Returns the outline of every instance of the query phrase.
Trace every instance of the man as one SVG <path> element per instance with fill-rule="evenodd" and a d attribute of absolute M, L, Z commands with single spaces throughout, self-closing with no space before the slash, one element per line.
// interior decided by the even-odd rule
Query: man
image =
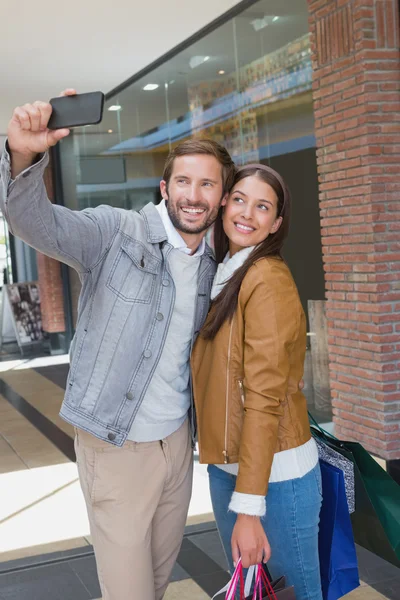
<path fill-rule="evenodd" d="M 103 600 L 158 600 L 163 597 L 183 536 L 192 485 L 192 450 L 195 431 L 189 372 L 190 350 L 207 314 L 215 264 L 212 254 L 204 239 L 205 232 L 215 219 L 221 202 L 233 181 L 234 165 L 227 151 L 213 141 L 187 141 L 176 147 L 168 157 L 160 187 L 163 200 L 159 206 L 148 205 L 139 213 L 104 206 L 77 212 L 49 203 L 42 178 L 47 161 L 46 150 L 68 134 L 68 130 L 51 131 L 47 128 L 52 106 L 41 101 L 15 108 L 8 130 L 8 141 L 0 167 L 1 206 L 11 232 L 38 250 L 78 270 L 82 284 L 77 329 L 71 348 L 71 364 L 61 416 L 76 427 L 75 445 L 80 479 L 87 506 Z M 75 90 L 65 90 L 64 95 L 76 94 Z"/>

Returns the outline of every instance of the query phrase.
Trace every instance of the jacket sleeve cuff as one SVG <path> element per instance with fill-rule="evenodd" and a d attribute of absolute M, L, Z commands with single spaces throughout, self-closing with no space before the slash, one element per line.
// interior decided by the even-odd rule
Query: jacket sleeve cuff
<path fill-rule="evenodd" d="M 266 514 L 266 501 L 264 496 L 234 492 L 231 499 L 229 506 L 229 510 L 236 513 L 241 514 L 246 514 L 246 515 L 262 517 Z"/>
<path fill-rule="evenodd" d="M 28 167 L 16 177 L 16 180 L 20 178 L 27 172 L 33 169 L 38 171 L 41 173 L 43 172 L 49 161 L 49 154 L 50 153 L 46 152 L 42 154 L 38 154 L 35 161 Z M 14 183 L 15 180 L 11 179 L 11 156 L 8 144 L 7 138 L 4 143 L 3 150 L 1 157 L 1 162 L 4 169 L 4 165 L 9 183 Z"/>

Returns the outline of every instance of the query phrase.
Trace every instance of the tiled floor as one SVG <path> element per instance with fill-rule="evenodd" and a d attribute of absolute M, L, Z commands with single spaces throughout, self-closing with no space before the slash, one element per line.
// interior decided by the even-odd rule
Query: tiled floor
<path fill-rule="evenodd" d="M 21 361 L 0 362 L 0 600 L 91 600 L 100 596 L 86 513 L 73 460 L 72 428 L 58 417 L 67 370 L 64 357 L 59 357 L 52 362 L 60 363 L 44 367 L 45 360 Z M 196 463 L 195 490 L 184 541 L 165 600 L 204 600 L 211 597 L 227 580 L 225 561 L 212 517 L 205 469 Z M 364 582 L 361 587 L 345 597 L 351 600 L 400 599 L 400 571 L 364 550 L 359 548 L 360 573 Z"/>

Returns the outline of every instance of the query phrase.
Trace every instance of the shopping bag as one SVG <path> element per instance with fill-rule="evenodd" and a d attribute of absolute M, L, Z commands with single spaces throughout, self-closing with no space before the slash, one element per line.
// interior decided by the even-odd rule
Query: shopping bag
<path fill-rule="evenodd" d="M 390 476 L 360 444 L 353 442 L 346 442 L 346 446 L 352 453 L 364 483 L 366 491 L 385 534 L 384 544 L 388 541 L 393 552 L 396 558 L 394 564 L 400 567 L 400 487 Z M 380 553 L 380 544 L 373 540 L 364 530 L 369 528 L 364 521 L 363 528 L 359 520 L 357 523 L 360 533 L 357 529 L 358 536 L 364 540 L 363 547 L 367 544 L 372 548 L 373 547 L 376 554 Z M 362 507 L 360 505 L 360 516 Z"/>
<path fill-rule="evenodd" d="M 396 566 L 400 568 L 400 487 L 359 443 L 338 440 L 318 426 L 311 428 L 312 434 L 342 455 L 352 461 L 354 465 L 355 489 L 355 511 L 351 516 L 355 542 Z"/>
<path fill-rule="evenodd" d="M 265 569 L 264 565 L 257 565 L 255 573 L 255 582 L 253 594 L 246 595 L 244 600 L 265 600 L 269 599 L 288 600 L 297 600 L 293 586 L 287 587 L 284 575 L 272 582 L 267 569 Z M 247 587 L 246 592 L 250 591 L 251 587 Z"/>
<path fill-rule="evenodd" d="M 226 593 L 225 600 L 233 600 L 239 598 L 242 600 L 262 600 L 266 599 L 275 600 L 296 600 L 296 598 L 293 586 L 287 587 L 283 576 L 276 580 L 271 582 L 269 576 L 267 575 L 268 571 L 262 565 L 252 566 L 247 570 L 246 578 L 244 581 L 243 569 L 240 558 L 233 575 L 229 583 L 212 597 L 215 598 L 221 594 Z M 251 592 L 254 581 L 254 590 Z"/>
<path fill-rule="evenodd" d="M 320 516 L 319 535 L 319 554 L 322 590 L 324 600 L 337 600 L 360 585 L 358 571 L 358 565 L 354 539 L 345 490 L 344 477 L 342 470 L 320 459 L 322 482 L 323 499 Z"/>
<path fill-rule="evenodd" d="M 343 456 L 324 442 L 324 441 L 317 438 L 314 438 L 317 445 L 319 459 L 324 461 L 331 465 L 335 466 L 343 471 L 346 495 L 349 513 L 352 514 L 355 510 L 355 486 L 354 465 L 352 461 Z"/>

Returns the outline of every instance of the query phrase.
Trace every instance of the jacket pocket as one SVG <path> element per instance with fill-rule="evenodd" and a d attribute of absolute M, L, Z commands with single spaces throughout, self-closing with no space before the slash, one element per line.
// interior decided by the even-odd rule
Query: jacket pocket
<path fill-rule="evenodd" d="M 146 250 L 139 242 L 130 239 L 124 241 L 113 264 L 106 286 L 125 302 L 134 302 L 146 304 L 150 302 L 154 292 L 156 280 L 160 267 L 160 261 Z"/>

